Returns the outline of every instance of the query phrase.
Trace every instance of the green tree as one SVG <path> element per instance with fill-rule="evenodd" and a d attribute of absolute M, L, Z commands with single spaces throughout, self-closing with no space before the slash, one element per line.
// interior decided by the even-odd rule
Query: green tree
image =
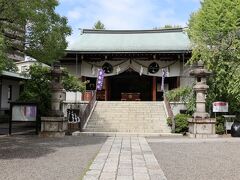
<path fill-rule="evenodd" d="M 182 26 L 180 25 L 172 25 L 168 24 L 166 25 L 165 25 L 161 27 L 156 27 L 152 29 L 156 30 L 161 29 L 165 29 L 178 28 L 182 28 Z"/>
<path fill-rule="evenodd" d="M 5 50 L 4 38 L 0 33 L 0 73 L 3 70 L 11 71 L 15 72 L 13 71 L 17 71 L 17 68 L 13 61 L 9 60 L 7 60 L 7 58 L 4 52 Z"/>
<path fill-rule="evenodd" d="M 30 76 L 28 77 L 32 79 L 26 81 L 24 85 L 24 90 L 20 95 L 20 96 L 19 100 L 24 101 L 33 101 L 38 103 L 39 104 L 40 112 L 41 115 L 47 115 L 48 111 L 50 108 L 50 100 L 51 98 L 50 87 L 49 87 L 51 79 L 50 72 L 50 68 L 41 66 L 42 65 L 36 64 L 31 66 L 26 74 L 26 76 Z M 78 91 L 82 92 L 85 91 L 86 87 L 86 83 L 79 80 L 72 75 L 71 76 L 67 70 L 64 71 L 66 75 L 63 79 L 63 83 L 62 81 L 65 90 L 68 91 Z"/>
<path fill-rule="evenodd" d="M 191 15 L 189 22 L 189 28 L 188 33 L 193 45 L 192 57 L 190 62 L 193 63 L 201 59 L 209 70 L 213 72 L 213 76 L 211 76 L 208 83 L 210 86 L 208 98 L 208 104 L 216 100 L 228 101 L 230 104 L 230 111 L 233 112 L 239 111 L 240 103 L 240 30 L 239 26 L 240 12 L 240 5 L 239 0 L 205 0 L 201 2 L 201 8 L 196 12 Z"/>
<path fill-rule="evenodd" d="M 1 52 L 6 54 L 15 52 L 28 55 L 36 59 L 41 62 L 49 64 L 63 55 L 65 48 L 67 47 L 66 36 L 70 35 L 71 31 L 70 27 L 68 27 L 66 18 L 59 15 L 60 14 L 55 13 L 55 9 L 58 4 L 57 0 L 14 0 L 0 0 L 0 33 L 3 37 L 3 41 L 5 46 L 5 50 Z M 5 58 L 0 60 L 10 61 Z"/>
<path fill-rule="evenodd" d="M 166 96 L 168 100 L 168 101 L 177 102 L 179 101 L 184 103 L 185 104 L 187 109 L 187 113 L 191 115 L 195 110 L 196 103 L 194 102 L 196 101 L 195 94 L 192 87 L 186 86 L 188 87 L 182 87 L 171 90 L 166 92 Z"/>
<path fill-rule="evenodd" d="M 99 19 L 94 25 L 93 29 L 103 29 L 104 31 L 105 27 L 105 26 Z"/>
<path fill-rule="evenodd" d="M 84 92 L 86 89 L 86 83 L 88 82 L 82 82 L 76 77 L 72 75 L 66 70 L 65 69 L 65 74 L 66 74 L 63 78 L 63 85 L 65 90 L 70 91 L 76 92 L 77 91 Z"/>
<path fill-rule="evenodd" d="M 49 85 L 50 81 L 50 77 L 49 72 L 50 74 L 50 69 L 47 67 L 43 67 L 39 65 L 33 65 L 32 67 L 31 65 L 28 71 L 29 74 L 28 75 L 31 79 L 26 81 L 24 85 L 24 90 L 20 95 L 19 101 L 24 101 L 37 102 L 39 106 L 41 116 L 47 115 L 48 111 L 50 108 L 51 97 Z"/>

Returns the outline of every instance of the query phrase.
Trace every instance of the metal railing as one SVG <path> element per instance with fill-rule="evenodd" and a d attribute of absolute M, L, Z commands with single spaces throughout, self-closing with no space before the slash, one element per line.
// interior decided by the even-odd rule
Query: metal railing
<path fill-rule="evenodd" d="M 95 108 L 96 96 L 96 91 L 93 91 L 93 94 L 91 99 L 87 105 L 85 109 L 81 115 L 80 120 L 81 118 L 80 123 L 80 130 L 81 132 L 83 128 L 87 122 L 88 119 L 90 115 L 93 110 L 94 106 Z"/>

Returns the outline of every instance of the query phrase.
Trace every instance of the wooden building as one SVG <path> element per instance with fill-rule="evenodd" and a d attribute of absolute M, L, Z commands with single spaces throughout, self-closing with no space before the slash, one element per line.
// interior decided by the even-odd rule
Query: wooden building
<path fill-rule="evenodd" d="M 180 28 L 172 29 L 150 30 L 95 30 L 83 29 L 78 38 L 70 45 L 66 51 L 66 56 L 60 60 L 63 67 L 65 67 L 74 75 L 84 81 L 88 79 L 87 90 L 95 90 L 95 86 L 98 69 L 103 68 L 105 71 L 105 76 L 103 90 L 98 93 L 98 99 L 111 101 L 126 100 L 132 100 L 151 101 L 162 100 L 163 96 L 162 80 L 163 70 L 167 73 L 164 82 L 164 90 L 167 91 L 182 86 L 190 85 L 193 81 L 188 75 L 188 68 L 185 64 L 190 59 L 191 55 L 190 41 L 184 29 Z"/>

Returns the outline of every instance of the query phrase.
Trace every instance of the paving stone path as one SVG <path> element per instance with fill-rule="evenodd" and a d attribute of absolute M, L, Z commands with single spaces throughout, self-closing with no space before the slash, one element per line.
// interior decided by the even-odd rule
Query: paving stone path
<path fill-rule="evenodd" d="M 166 180 L 166 178 L 145 138 L 143 137 L 109 137 L 103 146 L 87 172 L 83 179 L 86 180 Z"/>

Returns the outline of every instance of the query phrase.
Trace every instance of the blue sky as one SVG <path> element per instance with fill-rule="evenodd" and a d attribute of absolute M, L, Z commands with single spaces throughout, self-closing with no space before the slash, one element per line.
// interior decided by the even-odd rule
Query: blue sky
<path fill-rule="evenodd" d="M 107 29 L 151 29 L 169 24 L 187 26 L 187 24 L 190 14 L 195 11 L 200 7 L 200 0 L 59 0 L 60 5 L 57 7 L 56 11 L 63 16 L 67 16 L 69 23 L 73 30 L 72 35 L 67 39 L 71 43 L 79 34 L 79 28 L 92 28 L 94 24 L 97 20 L 101 20 L 104 24 Z"/>

